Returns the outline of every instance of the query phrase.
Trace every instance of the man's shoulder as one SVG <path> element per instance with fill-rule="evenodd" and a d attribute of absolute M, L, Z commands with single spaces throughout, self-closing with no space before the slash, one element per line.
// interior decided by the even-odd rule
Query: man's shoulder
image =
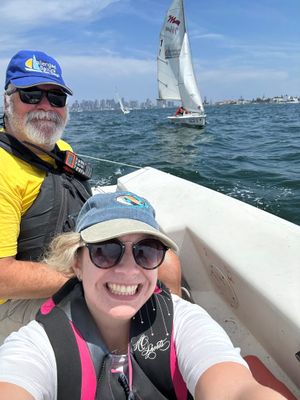
<path fill-rule="evenodd" d="M 60 150 L 69 150 L 73 151 L 71 146 L 65 141 L 61 139 L 59 140 L 58 140 L 56 144 L 57 144 Z"/>

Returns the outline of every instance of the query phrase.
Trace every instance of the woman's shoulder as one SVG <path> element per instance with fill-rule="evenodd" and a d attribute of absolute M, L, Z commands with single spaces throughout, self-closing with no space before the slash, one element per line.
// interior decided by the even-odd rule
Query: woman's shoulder
<path fill-rule="evenodd" d="M 191 302 L 187 300 L 185 300 L 174 294 L 172 294 L 172 298 L 174 309 L 174 313 L 179 314 L 186 314 L 184 313 L 199 315 L 197 316 L 202 316 L 203 318 L 207 318 L 212 319 L 206 310 L 197 304 Z"/>
<path fill-rule="evenodd" d="M 29 358 L 31 356 L 40 361 L 52 364 L 55 363 L 55 359 L 52 347 L 48 337 L 44 329 L 40 323 L 34 320 L 22 327 L 17 331 L 10 334 L 5 340 L 3 344 L 0 348 L 0 358 L 11 355 L 19 360 L 20 354 L 27 354 Z"/>
<path fill-rule="evenodd" d="M 6 350 L 8 348 L 13 348 L 13 349 L 22 347 L 22 346 L 26 347 L 29 345 L 36 349 L 43 349 L 44 352 L 51 347 L 48 337 L 46 333 L 41 324 L 34 320 L 22 327 L 17 331 L 12 333 L 6 338 L 2 347 L 0 348 L 1 352 Z"/>
<path fill-rule="evenodd" d="M 5 340 L 3 344 L 0 348 L 0 380 L 18 385 L 28 391 L 35 399 L 46 398 L 51 400 L 56 398 L 57 381 L 55 356 L 48 338 L 42 326 L 37 321 L 31 321 L 30 323 L 9 335 Z"/>

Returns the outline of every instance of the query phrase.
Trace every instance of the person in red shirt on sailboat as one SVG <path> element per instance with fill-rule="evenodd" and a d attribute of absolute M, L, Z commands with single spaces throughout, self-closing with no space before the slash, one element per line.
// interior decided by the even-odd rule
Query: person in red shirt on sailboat
<path fill-rule="evenodd" d="M 179 116 L 184 115 L 184 114 L 186 111 L 184 107 L 180 106 L 176 111 L 175 116 Z"/>
<path fill-rule="evenodd" d="M 180 106 L 176 111 L 175 116 L 181 116 L 189 113 L 189 111 L 188 111 L 182 106 Z"/>

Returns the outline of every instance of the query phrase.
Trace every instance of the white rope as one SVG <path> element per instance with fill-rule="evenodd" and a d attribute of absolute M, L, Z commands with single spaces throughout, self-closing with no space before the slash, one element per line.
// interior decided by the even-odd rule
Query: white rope
<path fill-rule="evenodd" d="M 105 159 L 99 158 L 94 157 L 83 154 L 76 153 L 78 156 L 87 158 L 92 159 L 98 161 L 100 161 L 115 164 L 119 165 L 126 166 L 138 169 L 144 168 L 140 166 L 137 166 L 129 164 L 118 162 Z"/>

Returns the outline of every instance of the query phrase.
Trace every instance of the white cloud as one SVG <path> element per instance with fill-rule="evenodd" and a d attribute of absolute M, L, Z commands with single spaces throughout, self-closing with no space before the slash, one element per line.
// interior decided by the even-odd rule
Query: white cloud
<path fill-rule="evenodd" d="M 127 58 L 107 56 L 87 56 L 67 56 L 58 58 L 63 68 L 64 78 L 67 83 L 74 91 L 74 99 L 90 99 L 113 98 L 115 87 L 118 87 L 120 93 L 127 98 L 145 100 L 146 95 L 152 98 L 156 96 L 156 64 L 154 60 L 140 60 L 132 58 Z"/>
<path fill-rule="evenodd" d="M 192 39 L 201 39 L 218 40 L 225 40 L 225 36 L 221 34 L 215 33 L 203 33 L 191 32 L 191 35 Z"/>
<path fill-rule="evenodd" d="M 106 76 L 116 76 L 116 75 L 125 77 L 131 75 L 143 75 L 153 71 L 155 67 L 155 62 L 152 60 L 142 60 L 118 57 L 111 57 L 91 56 L 93 57 L 79 56 L 75 57 L 68 56 L 64 57 L 60 57 L 60 62 L 68 72 L 72 74 L 80 72 L 81 75 L 87 73 L 89 74 L 103 77 L 104 72 Z"/>
<path fill-rule="evenodd" d="M 20 29 L 20 25 L 30 27 L 31 24 L 38 26 L 48 25 L 56 21 L 60 22 L 65 21 L 69 21 L 94 20 L 105 9 L 112 4 L 121 0 L 74 0 L 70 1 L 54 0 L 47 0 L 43 1 L 39 0 L 26 0 L 26 6 L 24 6 L 24 0 L 2 0 L 0 8 L 2 22 L 7 28 L 13 22 L 13 29 Z"/>

